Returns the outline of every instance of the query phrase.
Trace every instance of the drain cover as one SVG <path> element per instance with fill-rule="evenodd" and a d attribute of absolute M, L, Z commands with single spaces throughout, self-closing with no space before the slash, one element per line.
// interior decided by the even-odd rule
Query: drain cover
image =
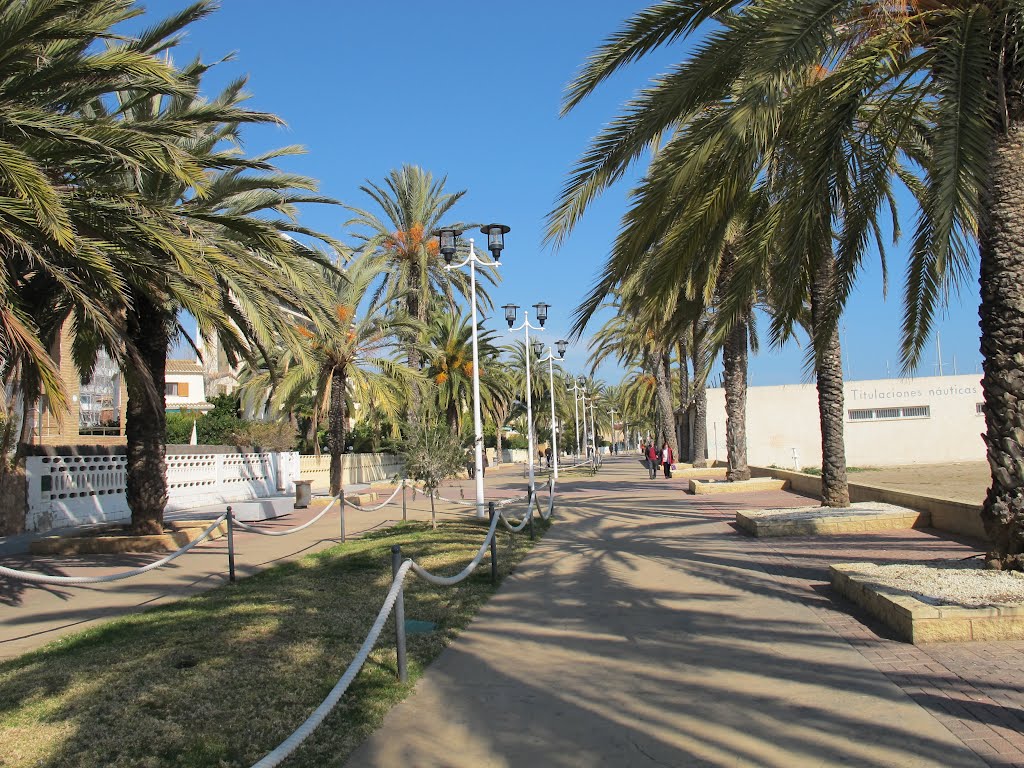
<path fill-rule="evenodd" d="M 424 634 L 432 632 L 436 629 L 437 625 L 433 622 L 418 620 L 414 620 L 406 619 L 405 624 L 406 634 Z"/>

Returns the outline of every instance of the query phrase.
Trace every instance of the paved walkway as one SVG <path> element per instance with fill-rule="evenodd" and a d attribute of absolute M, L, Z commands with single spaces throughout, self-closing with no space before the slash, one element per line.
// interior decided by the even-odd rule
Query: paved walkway
<path fill-rule="evenodd" d="M 684 493 L 685 480 L 649 480 L 638 461 L 611 459 L 599 476 L 561 481 L 557 523 L 461 636 L 428 670 L 409 699 L 392 710 L 381 729 L 351 757 L 350 766 L 835 766 L 1024 766 L 1024 642 L 953 644 L 918 648 L 895 641 L 827 588 L 826 565 L 839 559 L 891 559 L 965 556 L 972 546 L 924 531 L 790 540 L 758 540 L 739 534 L 729 525 L 737 508 L 797 505 L 807 500 L 783 492 L 697 498 Z M 16 655 L 100 620 L 212 587 L 226 580 L 226 547 L 222 539 L 205 544 L 166 568 L 114 585 L 55 589 L 0 581 L 0 657 Z M 337 542 L 339 519 L 333 511 L 311 528 L 288 538 L 238 534 L 238 570 L 246 574 Z M 153 557 L 22 558 L 4 558 L 4 564 L 66 574 L 111 572 L 150 561 Z M 401 519 L 398 503 L 377 513 L 347 513 L 349 535 Z M 519 471 L 488 472 L 488 495 L 502 498 L 522 491 Z M 422 495 L 408 504 L 410 519 L 429 519 L 429 503 Z M 292 527 L 316 513 L 308 510 L 265 525 L 272 528 Z M 444 494 L 472 496 L 471 483 L 464 481 Z M 438 504 L 439 518 L 467 511 Z"/>
<path fill-rule="evenodd" d="M 1024 766 L 1022 725 L 1024 643 L 992 643 L 922 649 L 889 640 L 848 613 L 853 607 L 832 596 L 825 583 L 825 564 L 836 557 L 963 556 L 971 547 L 916 530 L 854 539 L 801 539 L 776 545 L 738 534 L 729 523 L 736 508 L 798 505 L 802 499 L 782 492 L 744 496 L 693 497 L 683 493 L 684 481 L 646 480 L 640 466 L 622 459 L 609 463 L 598 478 L 562 484 L 557 524 L 460 637 L 429 669 L 410 698 L 392 710 L 381 728 L 350 758 L 349 766 L 835 766 Z"/>
<path fill-rule="evenodd" d="M 74 586 L 51 586 L 0 579 L 0 659 L 13 657 L 40 647 L 63 636 L 108 619 L 184 597 L 225 583 L 228 577 L 226 536 L 204 543 L 164 567 L 115 583 Z M 292 535 L 272 537 L 235 530 L 236 572 L 239 578 L 339 543 L 340 519 L 336 509 L 328 512 L 320 522 Z M 103 575 L 137 567 L 156 560 L 160 555 L 119 555 L 33 556 L 26 554 L 4 554 L 0 562 L 5 566 L 56 575 Z M 346 534 L 351 537 L 402 520 L 401 494 L 392 504 L 376 512 L 362 512 L 346 507 Z M 488 471 L 488 496 L 501 498 L 522 493 L 521 467 L 508 466 L 499 471 Z M 307 521 L 324 508 L 321 504 L 306 510 L 292 510 L 290 500 L 281 501 L 286 516 L 259 524 L 269 530 L 285 530 Z M 430 520 L 429 498 L 408 490 L 407 513 L 409 520 Z M 473 490 L 465 480 L 440 489 L 445 496 L 473 498 Z M 437 519 L 466 514 L 465 508 L 437 503 Z M 211 520 L 223 512 L 223 505 L 204 510 Z M 203 511 L 197 510 L 177 517 L 202 517 Z M 390 495 L 391 487 L 380 491 Z"/>

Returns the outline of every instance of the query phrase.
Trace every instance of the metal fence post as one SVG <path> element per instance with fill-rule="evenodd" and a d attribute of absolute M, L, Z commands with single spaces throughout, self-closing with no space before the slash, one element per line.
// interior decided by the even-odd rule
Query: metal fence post
<path fill-rule="evenodd" d="M 491 538 L 490 546 L 491 568 L 491 576 L 492 584 L 497 583 L 497 555 L 496 532 L 496 527 Z M 493 524 L 495 512 L 495 503 L 492 501 L 488 503 L 488 509 L 489 521 Z"/>
<path fill-rule="evenodd" d="M 228 549 L 229 580 L 230 584 L 236 582 L 233 532 L 234 525 L 233 518 L 232 506 L 227 506 L 226 510 Z"/>
<path fill-rule="evenodd" d="M 527 510 L 528 518 L 528 531 L 530 540 L 534 540 L 535 536 L 534 527 L 534 514 L 535 506 L 537 502 L 535 490 L 531 490 L 528 494 L 528 506 Z"/>
<path fill-rule="evenodd" d="M 345 543 L 346 539 L 345 512 L 345 494 L 343 486 L 340 491 L 339 501 L 340 521 L 340 537 L 341 543 Z"/>
<path fill-rule="evenodd" d="M 407 513 L 406 490 L 407 486 L 405 481 L 403 478 L 402 485 L 402 499 L 403 521 L 407 521 Z"/>
<path fill-rule="evenodd" d="M 394 608 L 395 615 L 398 674 L 401 682 L 406 683 L 408 679 L 406 656 L 406 639 L 404 605 L 404 586 L 399 588 Z M 391 546 L 393 580 L 398 574 L 402 563 L 401 548 L 398 544 Z"/>

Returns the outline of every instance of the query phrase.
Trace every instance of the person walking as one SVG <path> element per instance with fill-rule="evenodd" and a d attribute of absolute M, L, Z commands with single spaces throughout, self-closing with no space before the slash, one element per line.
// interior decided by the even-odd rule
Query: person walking
<path fill-rule="evenodd" d="M 552 460 L 552 449 L 549 445 L 544 452 L 546 463 L 547 470 L 551 468 Z"/>
<path fill-rule="evenodd" d="M 647 457 L 650 474 L 650 479 L 655 479 L 657 475 L 657 469 L 659 461 L 659 454 L 655 444 L 652 440 L 647 449 Z"/>
<path fill-rule="evenodd" d="M 666 440 L 663 444 L 661 452 L 661 462 L 663 466 L 664 476 L 667 479 L 671 479 L 671 468 L 674 461 L 674 457 L 673 452 Z"/>

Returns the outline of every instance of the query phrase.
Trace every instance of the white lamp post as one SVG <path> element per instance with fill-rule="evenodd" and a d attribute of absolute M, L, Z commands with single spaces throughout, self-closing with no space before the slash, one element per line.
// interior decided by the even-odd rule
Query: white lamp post
<path fill-rule="evenodd" d="M 513 332 L 525 329 L 526 386 L 527 408 L 528 456 L 529 478 L 529 487 L 531 494 L 534 490 L 534 449 L 532 415 L 532 382 L 530 370 L 530 359 L 532 352 L 529 336 L 529 330 L 542 330 L 546 322 L 549 305 L 540 301 L 534 306 L 540 327 L 534 327 L 529 323 L 528 312 L 524 312 L 524 321 L 519 327 L 513 328 L 519 306 L 512 304 L 502 305 L 505 312 L 505 317 L 509 330 Z"/>
<path fill-rule="evenodd" d="M 469 240 L 468 257 L 463 261 L 453 265 L 452 259 L 457 249 L 457 237 L 463 232 L 454 228 L 444 228 L 438 231 L 440 241 L 439 249 L 447 264 L 446 269 L 461 268 L 468 264 L 471 278 L 471 292 L 470 296 L 472 333 L 473 369 L 474 452 L 475 458 L 476 518 L 486 518 L 484 495 L 483 460 L 483 433 L 480 402 L 476 288 L 475 265 L 499 267 L 500 256 L 504 246 L 503 235 L 511 230 L 508 226 L 500 224 L 490 224 L 481 227 L 480 232 L 488 236 L 488 247 L 493 257 L 493 262 L 487 262 L 476 255 L 473 238 Z"/>
<path fill-rule="evenodd" d="M 555 358 L 550 346 L 545 357 L 540 358 L 540 362 L 549 361 L 549 390 L 551 405 L 551 423 L 552 445 L 552 453 L 554 461 L 553 473 L 554 479 L 558 479 L 558 449 L 554 395 L 553 376 L 553 362 Z M 568 344 L 566 340 L 558 340 L 556 344 L 558 355 L 558 359 L 564 359 L 564 355 Z M 538 341 L 534 344 L 540 344 Z"/>
<path fill-rule="evenodd" d="M 574 395 L 575 426 L 577 442 L 576 449 L 576 463 L 579 463 L 582 445 L 580 431 L 579 408 L 579 402 L 580 396 L 579 394 L 582 390 L 575 378 L 570 378 L 573 385 L 571 389 Z M 585 420 L 585 411 L 584 418 Z"/>
<path fill-rule="evenodd" d="M 599 464 L 598 449 L 596 440 L 597 436 L 596 430 L 595 409 L 595 396 L 591 396 L 590 399 L 591 421 L 591 439 L 593 450 L 594 465 L 596 468 Z"/>

